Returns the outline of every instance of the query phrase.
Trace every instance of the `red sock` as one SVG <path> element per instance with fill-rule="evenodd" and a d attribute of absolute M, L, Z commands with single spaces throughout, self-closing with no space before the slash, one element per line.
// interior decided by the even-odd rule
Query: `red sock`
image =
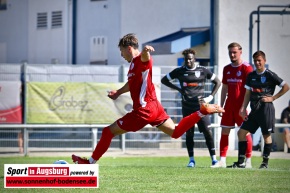
<path fill-rule="evenodd" d="M 114 136 L 111 132 L 109 128 L 110 127 L 105 127 L 102 132 L 102 135 L 97 145 L 96 146 L 94 151 L 91 157 L 95 160 L 98 161 L 107 150 L 109 147 L 111 143 L 111 141 Z"/>
<path fill-rule="evenodd" d="M 226 157 L 228 148 L 228 141 L 229 135 L 223 135 L 222 133 L 220 141 L 220 157 Z"/>
<path fill-rule="evenodd" d="M 246 158 L 251 158 L 252 152 L 252 147 L 253 141 L 252 143 L 252 138 L 251 134 L 250 134 L 246 136 L 247 140 L 247 145 L 246 154 Z"/>
<path fill-rule="evenodd" d="M 194 126 L 201 118 L 202 114 L 201 115 L 199 111 L 197 111 L 183 118 L 175 128 L 175 129 L 171 137 L 176 139 L 178 138 L 188 130 Z"/>

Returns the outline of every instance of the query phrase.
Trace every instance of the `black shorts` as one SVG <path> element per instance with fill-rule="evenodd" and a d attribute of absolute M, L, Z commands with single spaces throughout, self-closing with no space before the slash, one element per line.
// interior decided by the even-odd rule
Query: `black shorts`
<path fill-rule="evenodd" d="M 207 115 L 203 117 L 197 122 L 198 128 L 200 133 L 202 133 L 206 130 L 210 130 L 212 128 L 208 127 L 212 124 L 211 123 L 209 115 Z M 183 117 L 187 116 L 197 111 L 198 109 L 199 111 L 199 107 L 194 109 L 186 108 L 183 107 L 182 109 Z M 194 127 L 193 128 L 194 130 Z"/>
<path fill-rule="evenodd" d="M 275 109 L 273 105 L 273 103 L 261 103 L 261 105 L 259 109 L 255 111 L 251 111 L 248 117 L 248 120 L 243 122 L 241 126 L 241 128 L 248 131 L 253 134 L 256 132 L 259 127 L 260 127 L 263 135 L 274 133 L 275 121 Z"/>

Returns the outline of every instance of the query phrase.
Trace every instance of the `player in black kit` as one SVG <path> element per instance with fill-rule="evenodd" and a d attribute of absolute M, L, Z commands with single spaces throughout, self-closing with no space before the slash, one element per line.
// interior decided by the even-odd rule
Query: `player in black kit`
<path fill-rule="evenodd" d="M 256 70 L 252 72 L 247 76 L 247 80 L 245 85 L 246 91 L 242 107 L 240 109 L 240 115 L 244 120 L 243 124 L 238 132 L 239 141 L 238 145 L 239 149 L 238 157 L 238 161 L 232 165 L 227 167 L 236 168 L 244 168 L 246 163 L 244 163 L 246 148 L 247 147 L 246 134 L 249 132 L 253 134 L 260 126 L 265 143 L 263 153 L 263 160 L 260 166 L 260 169 L 264 168 L 268 168 L 268 162 L 271 149 L 272 143 L 271 133 L 274 133 L 275 119 L 275 109 L 272 102 L 280 97 L 286 93 L 289 89 L 289 85 L 282 79 L 276 74 L 270 70 L 265 68 L 266 58 L 264 51 L 258 51 L 253 54 L 253 58 Z M 246 111 L 249 101 L 250 102 L 251 112 L 247 117 Z M 276 85 L 281 87 L 280 91 L 274 95 Z"/>
<path fill-rule="evenodd" d="M 161 82 L 165 85 L 180 92 L 182 96 L 182 111 L 183 117 L 185 117 L 192 113 L 196 111 L 200 108 L 199 100 L 203 100 L 208 103 L 211 101 L 218 90 L 221 84 L 221 83 L 217 76 L 209 70 L 204 67 L 195 64 L 195 51 L 192 49 L 187 49 L 182 52 L 184 59 L 184 65 L 175 69 L 162 78 Z M 206 142 L 212 161 L 212 166 L 218 163 L 216 157 L 214 143 L 210 126 L 210 120 L 209 116 L 204 116 L 197 124 L 200 132 L 204 134 Z M 186 143 L 189 159 L 188 167 L 195 167 L 194 152 L 194 126 L 186 132 Z M 210 95 L 206 97 L 205 96 L 204 90 L 206 79 L 210 79 L 214 84 L 214 86 Z M 172 83 L 172 81 L 175 79 L 179 80 L 180 87 Z"/>

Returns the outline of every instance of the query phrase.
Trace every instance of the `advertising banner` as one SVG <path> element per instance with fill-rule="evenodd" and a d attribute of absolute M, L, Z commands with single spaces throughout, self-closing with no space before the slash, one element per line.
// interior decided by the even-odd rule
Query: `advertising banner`
<path fill-rule="evenodd" d="M 4 164 L 4 188 L 99 188 L 99 164 L 85 164 L 81 165 L 77 164 Z"/>
<path fill-rule="evenodd" d="M 22 114 L 21 95 L 21 82 L 19 81 L 0 81 L 0 124 L 9 123 L 22 123 Z"/>
<path fill-rule="evenodd" d="M 97 83 L 75 82 L 29 82 L 27 84 L 26 107 L 26 113 L 27 123 L 33 124 L 34 123 L 67 124 L 101 124 L 112 123 L 116 120 L 132 110 L 132 101 L 128 93 L 121 95 L 118 99 L 114 100 L 110 99 L 107 95 L 107 90 L 116 90 L 122 87 L 125 83 Z"/>

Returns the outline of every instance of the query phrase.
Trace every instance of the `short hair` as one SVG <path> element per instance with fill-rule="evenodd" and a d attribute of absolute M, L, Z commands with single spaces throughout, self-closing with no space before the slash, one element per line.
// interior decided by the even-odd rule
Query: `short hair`
<path fill-rule="evenodd" d="M 138 44 L 138 40 L 135 34 L 131 33 L 128 34 L 122 37 L 119 42 L 118 47 L 126 47 L 130 46 L 134 48 L 134 49 L 138 49 L 139 45 Z"/>
<path fill-rule="evenodd" d="M 233 42 L 228 45 L 228 49 L 235 47 L 238 47 L 239 50 L 242 50 L 242 46 L 238 43 L 237 42 Z"/>
<path fill-rule="evenodd" d="M 260 50 L 258 51 L 256 51 L 253 55 L 253 59 L 254 59 L 260 56 L 265 60 L 266 60 L 266 56 L 264 52 Z"/>
<path fill-rule="evenodd" d="M 196 54 L 195 50 L 191 49 L 185 49 L 182 53 L 182 54 L 184 57 L 189 54 L 191 54 L 195 55 Z"/>

